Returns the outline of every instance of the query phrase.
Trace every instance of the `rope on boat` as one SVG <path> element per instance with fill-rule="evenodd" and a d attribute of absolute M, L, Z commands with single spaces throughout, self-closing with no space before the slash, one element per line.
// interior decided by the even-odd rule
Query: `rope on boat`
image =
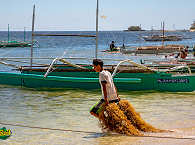
<path fill-rule="evenodd" d="M 161 70 L 161 72 L 175 71 L 176 70 L 183 68 L 187 68 L 189 72 L 189 74 L 192 74 L 190 67 L 187 65 L 180 65 L 182 66 L 178 66 L 167 69 Z"/>
<path fill-rule="evenodd" d="M 0 61 L 0 65 L 1 64 L 12 67 L 18 69 L 20 69 L 22 67 L 17 65 L 12 64 L 2 61 Z M 17 62 L 24 63 L 28 63 L 30 62 L 22 61 L 15 60 L 3 59 L 6 61 Z M 44 66 L 47 64 L 33 63 L 34 64 L 39 65 L 43 65 Z"/>
<path fill-rule="evenodd" d="M 69 65 L 77 68 L 84 69 L 88 69 L 83 67 L 82 67 L 78 65 L 70 63 L 70 62 L 62 58 L 55 58 L 50 65 L 47 71 L 44 76 L 46 78 L 48 75 L 54 64 L 57 60 Z"/>
<path fill-rule="evenodd" d="M 87 69 L 87 68 L 74 64 L 73 64 L 66 60 L 61 58 L 61 59 L 58 60 L 64 63 L 72 66 L 78 68 L 83 69 Z"/>
<path fill-rule="evenodd" d="M 128 60 L 124 60 L 118 63 L 112 75 L 113 78 L 115 76 L 117 71 L 119 67 L 122 63 L 129 62 L 130 64 L 134 64 L 133 65 L 143 69 L 148 70 L 155 72 L 164 72 L 173 71 L 183 68 L 187 68 L 189 72 L 189 74 L 192 74 L 190 67 L 188 65 L 184 65 L 178 66 L 168 69 L 165 70 L 153 69 L 149 67 L 136 63 L 131 60 L 127 59 Z"/>
<path fill-rule="evenodd" d="M 21 68 L 19 66 L 12 64 L 7 63 L 2 61 L 0 61 L 0 64 L 7 65 L 5 66 L 10 66 L 16 68 Z"/>
<path fill-rule="evenodd" d="M 119 66 L 123 63 L 128 62 L 131 64 L 133 64 L 133 65 L 138 67 L 144 69 L 152 71 L 157 71 L 154 69 L 152 69 L 148 67 L 134 62 L 128 59 L 126 60 L 124 60 L 118 63 L 112 75 L 113 78 L 115 76 Z"/>
<path fill-rule="evenodd" d="M 54 64 L 58 59 L 59 58 L 55 58 L 50 65 L 47 71 L 44 76 L 46 78 L 48 75 Z"/>
<path fill-rule="evenodd" d="M 86 131 L 78 130 L 66 129 L 50 128 L 45 127 L 31 126 L 19 124 L 5 123 L 0 122 L 1 125 L 6 125 L 20 127 L 35 129 L 48 130 L 57 131 L 68 132 L 83 133 L 93 134 L 93 133 L 97 134 L 99 132 L 91 131 Z M 191 137 L 179 137 L 163 136 L 150 136 L 152 135 L 144 136 L 140 136 L 132 135 L 128 137 L 141 137 L 141 138 L 145 137 L 154 138 L 169 139 L 173 139 L 184 140 L 184 139 L 189 140 L 195 140 L 195 138 Z"/>
<path fill-rule="evenodd" d="M 6 59 L 6 61 L 16 62 L 25 63 L 30 63 L 26 61 L 13 60 Z M 34 62 L 33 64 L 39 65 L 43 65 L 44 66 L 48 64 L 36 63 Z"/>

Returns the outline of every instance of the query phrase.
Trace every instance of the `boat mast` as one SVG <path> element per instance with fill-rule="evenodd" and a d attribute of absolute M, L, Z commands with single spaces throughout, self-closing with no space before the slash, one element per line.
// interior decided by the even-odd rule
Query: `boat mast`
<path fill-rule="evenodd" d="M 162 43 L 162 47 L 164 47 L 165 32 L 164 28 L 165 26 L 163 25 L 165 25 L 163 20 L 162 25 L 162 30 L 163 36 Z"/>
<path fill-rule="evenodd" d="M 32 68 L 33 58 L 33 51 L 34 37 L 34 28 L 35 14 L 35 5 L 33 6 L 33 10 L 32 23 L 32 37 L 31 48 L 31 52 L 30 65 Z"/>
<path fill-rule="evenodd" d="M 9 41 L 9 36 L 10 38 L 9 33 L 9 23 L 8 26 L 8 43 Z"/>
<path fill-rule="evenodd" d="M 95 57 L 97 59 L 98 45 L 98 17 L 99 13 L 98 15 L 99 11 L 99 0 L 97 0 L 97 4 L 96 13 L 96 44 Z"/>
<path fill-rule="evenodd" d="M 25 30 L 25 26 L 24 29 L 24 43 L 25 41 L 25 34 L 26 36 Z"/>

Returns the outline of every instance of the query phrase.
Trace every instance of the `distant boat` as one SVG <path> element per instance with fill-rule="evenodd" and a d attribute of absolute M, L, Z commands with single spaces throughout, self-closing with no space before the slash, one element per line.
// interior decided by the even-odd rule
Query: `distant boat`
<path fill-rule="evenodd" d="M 31 47 L 32 43 L 32 42 L 25 41 L 25 28 L 24 31 L 24 41 L 19 41 L 13 40 L 15 41 L 11 40 L 10 42 L 10 36 L 9 32 L 10 34 L 9 29 L 9 23 L 8 26 L 8 40 L 6 41 L 0 41 L 0 48 L 5 47 Z"/>
<path fill-rule="evenodd" d="M 5 47 L 31 47 L 32 43 L 30 42 L 14 41 L 0 41 L 0 48 Z"/>
<path fill-rule="evenodd" d="M 175 35 L 165 35 L 165 27 L 164 29 L 165 25 L 164 22 L 161 23 L 162 27 L 162 34 L 159 35 L 157 34 L 149 36 L 143 36 L 142 38 L 146 41 L 163 41 L 161 42 L 168 41 L 180 41 L 184 38 L 183 37 L 178 35 L 179 36 Z"/>
<path fill-rule="evenodd" d="M 158 45 L 156 46 L 148 46 L 132 47 L 123 47 L 122 46 L 121 53 L 126 54 L 133 54 L 131 53 L 140 54 L 159 54 L 170 53 L 181 52 L 179 51 L 184 50 L 185 46 L 183 45 Z"/>
<path fill-rule="evenodd" d="M 161 35 L 154 35 L 150 36 L 143 36 L 142 38 L 146 41 L 181 41 L 183 39 L 182 36 L 170 35 L 165 36 Z"/>

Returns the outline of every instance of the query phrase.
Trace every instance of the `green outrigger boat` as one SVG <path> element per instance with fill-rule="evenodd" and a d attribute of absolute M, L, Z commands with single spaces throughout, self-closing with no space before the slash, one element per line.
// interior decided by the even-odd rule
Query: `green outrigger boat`
<path fill-rule="evenodd" d="M 93 89 L 100 89 L 99 82 L 98 73 L 94 72 L 94 71 L 91 65 L 72 65 L 69 63 L 62 65 L 52 65 L 45 67 L 38 67 L 40 68 L 32 67 L 22 67 L 19 69 L 22 73 L 16 73 L 0 72 L 0 84 L 12 85 L 25 87 L 42 89 L 49 88 L 53 88 L 86 89 L 86 90 Z M 170 73 L 173 69 L 169 71 L 164 72 L 160 72 L 156 70 L 148 68 L 142 65 L 132 62 L 137 66 L 127 65 L 106 65 L 105 69 L 109 71 L 113 74 L 114 81 L 116 86 L 119 90 L 133 91 L 154 90 L 160 91 L 181 92 L 188 92 L 195 91 L 195 75 L 191 74 L 184 74 Z M 129 59 L 124 62 L 130 61 Z"/>

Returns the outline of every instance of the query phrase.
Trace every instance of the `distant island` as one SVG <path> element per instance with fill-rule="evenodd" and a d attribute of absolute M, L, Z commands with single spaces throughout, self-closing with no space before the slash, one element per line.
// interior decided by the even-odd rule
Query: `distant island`
<path fill-rule="evenodd" d="M 129 26 L 127 30 L 123 30 L 126 31 L 145 31 L 141 29 L 141 26 L 130 26 L 130 28 Z"/>

